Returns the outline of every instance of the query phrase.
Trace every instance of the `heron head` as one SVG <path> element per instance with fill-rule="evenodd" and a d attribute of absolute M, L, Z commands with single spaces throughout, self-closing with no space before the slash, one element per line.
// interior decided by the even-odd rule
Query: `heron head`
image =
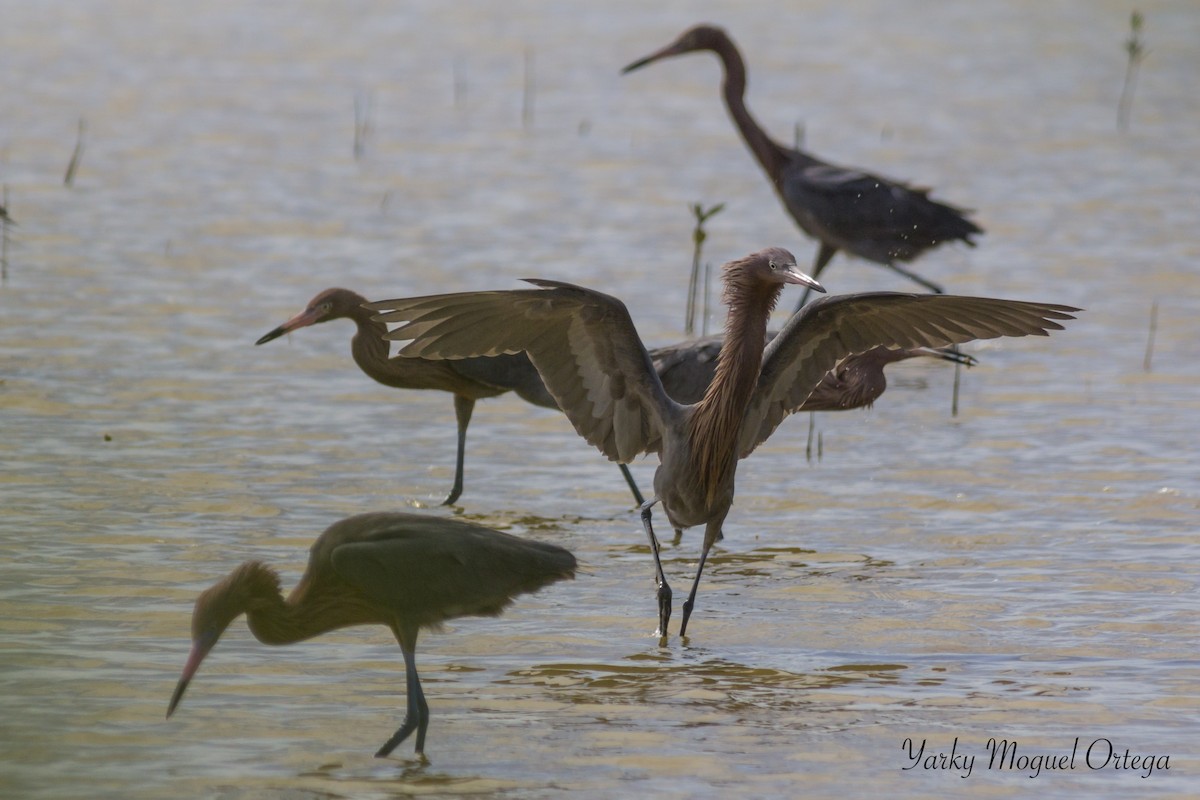
<path fill-rule="evenodd" d="M 201 593 L 195 604 L 192 620 L 192 647 L 168 706 L 167 717 L 172 715 L 182 698 L 189 684 L 207 655 L 233 620 L 248 610 L 256 598 L 268 596 L 280 597 L 279 577 L 268 566 L 256 561 L 249 561 L 242 565 L 223 580 Z"/>
<path fill-rule="evenodd" d="M 817 281 L 799 269 L 794 256 L 784 248 L 767 248 L 746 258 L 756 276 L 765 282 L 802 285 L 822 293 L 826 291 Z"/>
<path fill-rule="evenodd" d="M 348 289 L 330 288 L 321 292 L 310 301 L 304 310 L 276 328 L 261 337 L 255 344 L 260 345 L 274 340 L 297 329 L 339 318 L 350 317 L 366 299 Z"/>
<path fill-rule="evenodd" d="M 718 50 L 722 43 L 731 41 L 723 29 L 709 24 L 700 24 L 688 29 L 667 46 L 626 66 L 621 72 L 628 73 L 659 60 L 691 52 L 706 50 Z"/>

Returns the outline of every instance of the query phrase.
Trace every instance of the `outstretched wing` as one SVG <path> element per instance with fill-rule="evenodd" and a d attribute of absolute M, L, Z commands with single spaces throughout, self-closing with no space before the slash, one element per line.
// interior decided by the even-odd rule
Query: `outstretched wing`
<path fill-rule="evenodd" d="M 623 303 L 612 297 L 574 285 L 553 281 L 530 279 L 542 289 L 459 293 L 367 303 L 366 308 L 384 312 L 373 319 L 400 325 L 384 337 L 406 342 L 399 355 L 437 359 L 452 359 L 526 351 L 545 384 L 578 433 L 612 460 L 625 463 L 642 453 L 661 451 L 664 429 L 681 418 L 682 408 L 667 396 Z"/>
<path fill-rule="evenodd" d="M 1079 309 L 1063 305 L 937 294 L 864 293 L 821 298 L 798 311 L 766 349 L 757 389 L 744 417 L 739 453 L 744 458 L 769 436 L 786 416 L 801 407 L 826 375 L 845 358 L 881 346 L 892 348 L 946 347 L 975 340 L 1007 336 L 1048 335 L 1049 331 L 1063 329 L 1056 320 L 1070 320 Z"/>

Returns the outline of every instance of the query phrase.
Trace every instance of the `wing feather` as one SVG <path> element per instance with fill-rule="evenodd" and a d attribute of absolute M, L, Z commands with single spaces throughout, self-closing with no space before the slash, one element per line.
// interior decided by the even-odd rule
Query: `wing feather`
<path fill-rule="evenodd" d="M 403 342 L 399 355 L 436 359 L 454 359 L 526 351 L 547 388 L 580 435 L 614 461 L 628 462 L 641 453 L 660 451 L 664 427 L 673 424 L 682 416 L 682 408 L 667 396 L 624 304 L 611 296 L 562 282 L 535 279 L 528 281 L 541 288 L 449 294 L 367 303 L 366 308 L 383 312 L 373 319 L 399 325 L 384 338 Z"/>
<path fill-rule="evenodd" d="M 741 458 L 749 454 L 774 431 L 786 416 L 801 407 L 829 371 L 846 358 L 881 346 L 892 349 L 941 348 L 974 340 L 1009 336 L 1048 335 L 1081 309 L 1054 304 L 935 294 L 866 293 L 823 298 L 800 309 L 767 347 L 757 389 L 744 418 L 739 446 Z"/>

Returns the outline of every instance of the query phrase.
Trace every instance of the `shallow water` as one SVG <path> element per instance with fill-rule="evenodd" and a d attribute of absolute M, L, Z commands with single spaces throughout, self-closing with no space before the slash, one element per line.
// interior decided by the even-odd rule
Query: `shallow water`
<path fill-rule="evenodd" d="M 1128 134 L 1115 130 L 1129 8 L 1116 2 L 982 2 L 937 11 L 915 1 L 744 8 L 744 4 L 420 3 L 286 4 L 0 3 L 0 174 L 13 218 L 0 301 L 0 563 L 0 795 L 31 798 L 515 796 L 953 796 L 1192 796 L 1198 783 L 1196 419 L 1200 408 L 1197 186 L 1200 8 L 1187 1 L 1142 3 L 1148 44 Z M 649 553 L 618 472 L 576 437 L 564 418 L 505 397 L 478 404 L 460 508 L 437 507 L 453 476 L 453 412 L 447 395 L 389 390 L 367 380 L 348 358 L 349 322 L 320 326 L 257 349 L 252 343 L 329 285 L 376 296 L 514 286 L 521 276 L 555 276 L 625 297 L 647 343 L 681 339 L 693 202 L 728 204 L 709 224 L 705 255 L 714 265 L 766 245 L 785 245 L 806 261 L 815 250 L 785 216 L 724 115 L 711 56 L 680 58 L 622 78 L 618 69 L 701 19 L 725 24 L 749 59 L 751 110 L 780 139 L 802 123 L 806 145 L 829 159 L 934 186 L 937 197 L 973 208 L 987 232 L 977 249 L 941 248 L 913 267 L 956 292 L 1051 300 L 1088 309 L 1053 338 L 981 343 L 970 348 L 982 365 L 963 374 L 959 416 L 949 415 L 953 371 L 932 362 L 890 367 L 891 389 L 873 411 L 819 415 L 821 459 L 806 460 L 807 418 L 792 419 L 739 470 L 739 496 L 705 574 L 688 640 L 657 645 Z M 162 718 L 185 654 L 194 595 L 244 559 L 264 558 L 295 582 L 312 538 L 342 515 L 415 506 L 570 547 L 584 565 L 577 580 L 520 599 L 501 620 L 460 620 L 421 639 L 420 666 L 432 712 L 426 767 L 403 745 L 389 761 L 370 756 L 399 723 L 404 698 L 400 652 L 384 630 L 348 630 L 288 648 L 264 648 L 237 622 L 201 670 L 175 718 Z M 1074 770 L 987 769 L 989 737 L 1019 741 L 1020 755 L 1078 753 Z M 912 287 L 884 270 L 839 256 L 822 279 L 833 292 Z M 1093 741 L 1169 759 L 1169 769 L 1089 769 L 1083 752 Z M 906 740 L 948 753 L 956 738 L 974 770 L 910 768 Z M 664 554 L 677 593 L 686 590 L 700 548 L 697 530 Z M 355 98 L 372 108 L 363 158 L 352 153 Z M 73 188 L 61 185 L 82 116 L 86 145 Z M 522 118 L 526 53 L 536 79 L 530 120 Z M 1159 315 L 1151 371 L 1143 369 L 1152 303 Z M 653 465 L 638 462 L 634 473 L 648 489 Z"/>

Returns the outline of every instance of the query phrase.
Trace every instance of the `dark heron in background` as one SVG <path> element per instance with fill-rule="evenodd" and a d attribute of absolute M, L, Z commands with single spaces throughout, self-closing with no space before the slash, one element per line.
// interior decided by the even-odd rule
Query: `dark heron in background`
<path fill-rule="evenodd" d="M 974 247 L 971 237 L 984 231 L 964 216 L 967 211 L 929 199 L 928 190 L 860 171 L 829 164 L 801 150 L 790 148 L 772 140 L 745 108 L 746 70 L 740 52 L 723 29 L 703 24 L 685 31 L 671 44 L 624 67 L 625 74 L 661 59 L 709 49 L 719 57 L 724 68 L 723 94 L 727 110 L 785 206 L 802 230 L 820 243 L 811 271 L 816 279 L 839 249 L 889 268 L 938 294 L 942 287 L 900 266 L 897 262 L 909 262 L 927 250 L 945 242 L 960 240 Z M 810 293 L 806 289 L 797 308 L 803 305 Z"/>
<path fill-rule="evenodd" d="M 671 591 L 663 573 L 651 520 L 652 505 L 660 501 L 675 532 L 700 524 L 706 525 L 699 567 L 683 612 L 680 634 L 684 635 L 705 561 L 732 504 L 737 461 L 751 453 L 789 414 L 801 407 L 825 376 L 846 357 L 878 348 L 943 348 L 982 338 L 1047 334 L 1079 309 L 1051 304 L 933 294 L 869 293 L 832 297 L 812 303 L 797 313 L 763 351 L 768 317 L 785 284 L 799 284 L 823 291 L 817 282 L 800 271 L 788 251 L 772 247 L 724 265 L 724 301 L 728 306 L 724 340 L 713 379 L 700 402 L 684 406 L 669 398 L 623 302 L 601 293 L 562 282 L 532 279 L 536 289 L 458 293 L 369 303 L 379 321 L 401 323 L 387 338 L 407 342 L 398 355 L 434 359 L 467 358 L 525 351 L 579 434 L 613 460 L 622 464 L 645 452 L 660 456 L 654 479 L 655 497 L 642 506 L 642 521 L 654 554 L 659 607 L 659 635 L 665 637 L 671 610 Z"/>
<path fill-rule="evenodd" d="M 331 525 L 312 545 L 307 570 L 285 601 L 278 573 L 260 561 L 247 561 L 198 597 L 192 616 L 192 649 L 167 710 L 171 717 L 196 671 L 230 623 L 244 613 L 253 636 L 267 645 L 293 644 L 342 627 L 379 624 L 389 626 L 400 645 L 405 663 L 407 707 L 402 725 L 375 755 L 388 755 L 415 730 L 415 752 L 422 757 L 429 713 L 414 662 L 418 631 L 461 616 L 497 616 L 519 595 L 574 576 L 577 561 L 567 549 L 523 539 L 466 522 L 407 513 L 380 513 L 355 515 Z"/>

